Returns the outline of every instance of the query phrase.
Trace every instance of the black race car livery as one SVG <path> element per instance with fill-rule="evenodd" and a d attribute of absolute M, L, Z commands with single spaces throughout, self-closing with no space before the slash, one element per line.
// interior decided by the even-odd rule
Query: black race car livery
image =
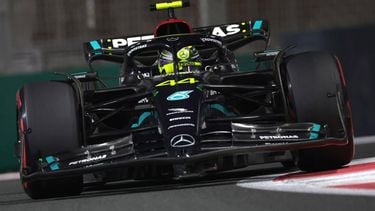
<path fill-rule="evenodd" d="M 177 1 L 152 5 L 153 10 L 168 10 L 169 19 L 160 23 L 153 34 L 99 39 L 84 43 L 84 52 L 90 68 L 90 72 L 78 74 L 66 74 L 66 80 L 41 82 L 25 85 L 17 92 L 18 126 L 19 137 L 17 151 L 21 161 L 20 172 L 24 189 L 31 198 L 40 198 L 76 194 L 81 192 L 88 175 L 103 183 L 120 180 L 149 179 L 178 179 L 206 175 L 268 162 L 281 162 L 286 165 L 292 163 L 302 170 L 309 171 L 337 168 L 350 162 L 353 156 L 353 136 L 350 107 L 346 92 L 346 84 L 339 59 L 328 53 L 320 52 L 288 53 L 289 48 L 282 50 L 267 50 L 270 35 L 268 22 L 264 20 L 247 21 L 207 27 L 193 28 L 185 21 L 175 18 L 174 9 L 187 6 L 188 2 Z M 98 59 L 121 64 L 118 77 L 119 82 L 117 87 L 106 87 L 92 65 Z M 253 53 L 249 61 L 256 68 L 245 70 L 239 70 L 234 52 L 241 47 L 250 46 L 255 41 L 264 41 L 264 49 Z"/>

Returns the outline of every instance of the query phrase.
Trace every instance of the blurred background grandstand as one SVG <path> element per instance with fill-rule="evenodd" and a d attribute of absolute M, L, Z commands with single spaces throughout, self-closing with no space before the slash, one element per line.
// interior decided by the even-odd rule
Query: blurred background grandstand
<path fill-rule="evenodd" d="M 0 39 L 2 43 L 0 54 L 0 74 L 42 71 L 60 69 L 81 66 L 85 65 L 82 53 L 82 42 L 107 36 L 112 37 L 127 34 L 150 33 L 157 22 L 166 17 L 165 13 L 148 11 L 148 5 L 157 1 L 155 0 L 0 0 Z M 311 1 L 291 0 L 191 0 L 192 7 L 177 12 L 178 16 L 189 20 L 193 26 L 209 25 L 261 18 L 269 20 L 271 24 L 272 36 L 272 47 L 282 47 L 281 38 L 283 34 L 287 34 L 335 28 L 341 28 L 366 25 L 375 23 L 375 0 L 315 0 Z"/>

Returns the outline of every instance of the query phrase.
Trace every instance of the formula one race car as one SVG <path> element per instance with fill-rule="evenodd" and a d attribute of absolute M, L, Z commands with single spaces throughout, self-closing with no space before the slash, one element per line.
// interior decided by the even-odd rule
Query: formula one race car
<path fill-rule="evenodd" d="M 78 194 L 83 190 L 84 178 L 91 177 L 102 183 L 120 180 L 165 179 L 182 179 L 188 177 L 202 176 L 262 163 L 279 162 L 290 165 L 291 158 L 294 165 L 305 171 L 313 171 L 338 168 L 350 162 L 353 156 L 353 133 L 350 107 L 346 92 L 346 84 L 340 62 L 335 56 L 321 52 L 308 52 L 291 55 L 285 50 L 266 50 L 254 53 L 255 69 L 240 72 L 233 51 L 254 41 L 269 42 L 269 24 L 264 20 L 249 21 L 194 29 L 186 22 L 175 17 L 174 9 L 187 6 L 188 2 L 177 1 L 152 5 L 151 10 L 168 10 L 169 19 L 160 23 L 152 34 L 94 40 L 84 44 L 84 49 L 91 71 L 83 74 L 66 74 L 67 80 L 41 82 L 24 85 L 17 93 L 18 125 L 18 147 L 21 164 L 20 171 L 24 191 L 32 198 L 42 198 Z M 122 64 L 117 87 L 107 88 L 93 68 L 92 63 L 98 59 Z"/>

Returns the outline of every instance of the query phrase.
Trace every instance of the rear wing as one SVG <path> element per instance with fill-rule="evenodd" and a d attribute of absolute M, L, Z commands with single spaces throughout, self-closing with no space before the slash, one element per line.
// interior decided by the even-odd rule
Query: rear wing
<path fill-rule="evenodd" d="M 254 40 L 264 40 L 268 45 L 269 37 L 269 25 L 267 21 L 263 20 L 257 20 L 255 21 L 247 21 L 236 23 L 203 27 L 193 28 L 193 33 L 197 33 L 221 37 L 229 50 L 234 50 Z M 99 60 L 103 59 L 120 63 L 123 63 L 123 53 L 126 48 L 138 42 L 153 39 L 155 35 L 149 34 L 142 34 L 144 35 L 128 36 L 99 39 L 84 43 L 84 52 L 86 60 L 90 63 L 95 60 Z"/>

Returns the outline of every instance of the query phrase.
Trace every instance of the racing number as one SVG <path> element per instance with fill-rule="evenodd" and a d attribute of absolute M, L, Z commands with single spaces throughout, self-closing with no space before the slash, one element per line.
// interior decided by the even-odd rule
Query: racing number
<path fill-rule="evenodd" d="M 156 85 L 156 87 L 165 86 L 174 86 L 180 84 L 194 84 L 198 82 L 199 81 L 194 78 L 187 78 L 177 81 L 173 79 L 174 80 L 168 80 L 160 83 Z"/>

